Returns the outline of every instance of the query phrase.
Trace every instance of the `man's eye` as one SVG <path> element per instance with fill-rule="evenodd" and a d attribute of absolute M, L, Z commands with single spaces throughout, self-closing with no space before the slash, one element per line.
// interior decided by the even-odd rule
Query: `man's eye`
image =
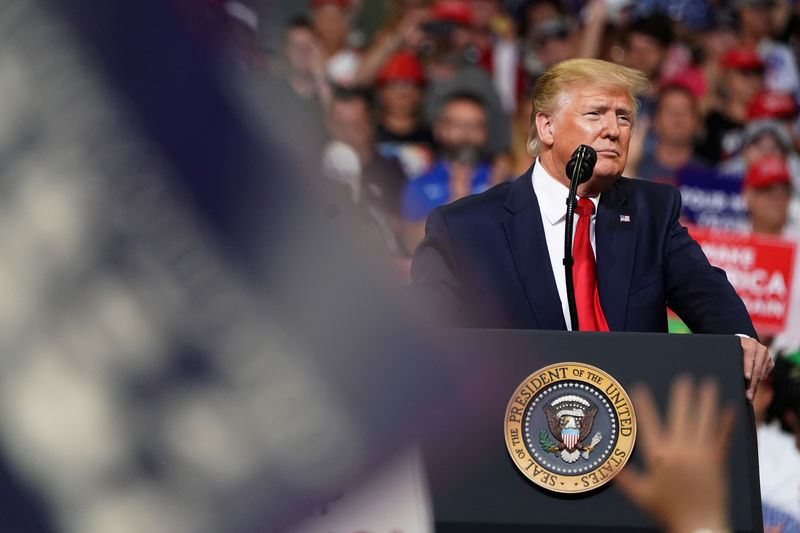
<path fill-rule="evenodd" d="M 631 123 L 631 119 L 629 116 L 625 115 L 619 115 L 617 119 L 625 123 Z"/>

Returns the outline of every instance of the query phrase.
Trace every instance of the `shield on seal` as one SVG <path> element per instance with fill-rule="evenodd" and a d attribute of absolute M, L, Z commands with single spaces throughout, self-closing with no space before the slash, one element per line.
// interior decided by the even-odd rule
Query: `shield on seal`
<path fill-rule="evenodd" d="M 573 450 L 576 446 L 578 441 L 579 433 L 578 429 L 568 428 L 563 428 L 561 434 L 563 443 L 568 450 Z"/>

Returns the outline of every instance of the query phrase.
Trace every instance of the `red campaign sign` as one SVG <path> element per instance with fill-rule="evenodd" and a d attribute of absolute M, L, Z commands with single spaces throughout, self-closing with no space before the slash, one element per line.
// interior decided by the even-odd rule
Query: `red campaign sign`
<path fill-rule="evenodd" d="M 721 231 L 688 226 L 690 234 L 700 245 L 711 263 L 725 270 L 728 279 L 744 302 L 756 329 L 761 334 L 774 334 L 783 331 L 789 306 L 796 244 L 794 242 L 774 237 L 755 234 Z"/>

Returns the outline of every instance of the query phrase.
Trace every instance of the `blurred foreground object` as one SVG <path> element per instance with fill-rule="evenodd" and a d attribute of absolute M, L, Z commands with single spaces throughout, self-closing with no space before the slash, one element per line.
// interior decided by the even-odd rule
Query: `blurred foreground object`
<path fill-rule="evenodd" d="M 209 22 L 222 13 L 210 6 L 202 23 L 184 5 L 145 0 L 134 5 L 35 1 L 0 4 L 0 156 L 2 183 L 0 290 L 0 442 L 11 480 L 2 479 L 2 513 L 21 516 L 28 526 L 4 518 L 2 530 L 96 533 L 159 533 L 281 531 L 370 472 L 373 466 L 402 449 L 420 430 L 419 414 L 438 400 L 436 357 L 416 338 L 389 285 L 376 269 L 382 257 L 343 232 L 349 228 L 316 186 L 322 180 L 315 160 L 290 160 L 299 137 L 285 138 L 285 130 L 276 110 L 268 84 L 244 85 Z M 21 504 L 27 487 L 38 497 Z"/>
<path fill-rule="evenodd" d="M 650 394 L 646 389 L 639 387 L 632 394 L 639 424 L 638 442 L 647 470 L 639 473 L 630 466 L 616 477 L 616 482 L 629 498 L 666 526 L 667 531 L 674 533 L 705 531 L 723 532 L 729 531 L 727 513 L 727 489 L 725 471 L 727 449 L 734 422 L 733 410 L 729 408 L 720 409 L 718 405 L 718 389 L 716 383 L 708 381 L 696 387 L 689 378 L 682 377 L 675 380 L 672 388 L 666 420 L 662 419 Z M 686 442 L 703 442 L 703 446 L 689 447 Z"/>
<path fill-rule="evenodd" d="M 376 531 L 415 533 L 434 532 L 433 520 L 421 454 L 416 447 L 411 447 L 373 475 L 340 497 L 320 508 L 319 515 L 308 520 L 290 533 L 317 533 L 321 531 L 339 531 L 343 532 Z"/>

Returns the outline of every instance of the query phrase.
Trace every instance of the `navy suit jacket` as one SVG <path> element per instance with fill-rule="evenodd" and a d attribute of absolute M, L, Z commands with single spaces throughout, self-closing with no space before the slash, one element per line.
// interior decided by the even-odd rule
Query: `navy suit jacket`
<path fill-rule="evenodd" d="M 416 251 L 411 271 L 412 287 L 418 297 L 440 308 L 449 324 L 469 327 L 565 330 L 566 326 L 547 248 L 538 201 L 533 190 L 530 170 L 513 182 L 501 184 L 487 191 L 435 209 L 428 215 L 425 238 Z M 699 246 L 679 223 L 681 204 L 679 191 L 672 186 L 620 177 L 612 186 L 601 194 L 596 219 L 596 247 L 598 290 L 602 309 L 611 331 L 667 332 L 667 306 L 674 310 L 694 332 L 705 333 L 756 335 L 747 311 L 721 269 L 711 266 Z"/>

